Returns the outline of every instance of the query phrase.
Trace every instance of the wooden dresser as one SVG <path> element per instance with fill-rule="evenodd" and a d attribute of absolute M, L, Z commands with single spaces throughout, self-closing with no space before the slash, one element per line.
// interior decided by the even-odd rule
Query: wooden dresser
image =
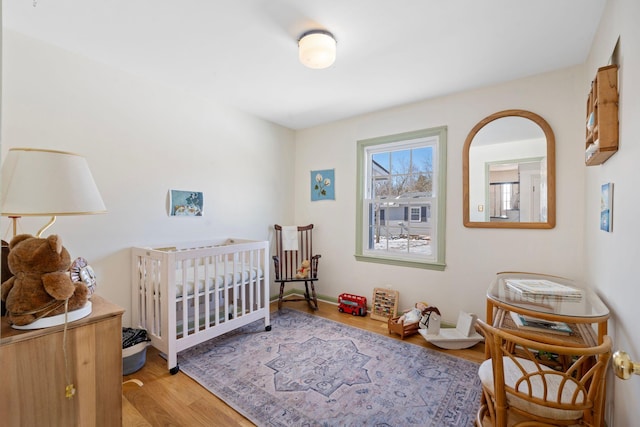
<path fill-rule="evenodd" d="M 67 384 L 63 343 L 63 325 L 39 330 L 21 331 L 12 329 L 8 323 L 6 317 L 2 318 L 0 333 L 0 409 L 2 425 L 11 426 L 122 426 L 122 314 L 124 310 L 95 294 L 91 299 L 93 312 L 87 317 L 68 324 L 66 340 L 70 381 L 74 384 L 76 392 L 73 398 L 65 397 L 65 388 Z"/>

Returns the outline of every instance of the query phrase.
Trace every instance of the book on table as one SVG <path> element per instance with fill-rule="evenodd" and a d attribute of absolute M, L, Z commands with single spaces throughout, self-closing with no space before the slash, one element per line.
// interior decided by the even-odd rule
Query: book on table
<path fill-rule="evenodd" d="M 514 312 L 509 312 L 515 324 L 518 329 L 528 330 L 538 332 L 562 335 L 571 335 L 572 331 L 568 324 L 563 322 L 546 320 L 524 315 Z"/>
<path fill-rule="evenodd" d="M 515 292 L 523 298 L 531 301 L 535 301 L 546 298 L 568 300 L 574 300 L 579 301 L 582 297 L 582 290 L 574 287 L 543 279 L 506 279 L 505 283 L 508 289 Z"/>

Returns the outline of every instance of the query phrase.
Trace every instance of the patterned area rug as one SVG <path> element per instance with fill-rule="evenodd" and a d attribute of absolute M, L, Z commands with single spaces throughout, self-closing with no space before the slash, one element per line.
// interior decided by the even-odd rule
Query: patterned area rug
<path fill-rule="evenodd" d="M 291 309 L 284 309 L 271 316 L 272 330 L 267 332 L 261 320 L 182 352 L 178 356 L 181 370 L 259 426 L 440 426 L 472 426 L 479 405 L 481 392 L 476 363 L 431 350 L 421 346 L 404 342 Z"/>

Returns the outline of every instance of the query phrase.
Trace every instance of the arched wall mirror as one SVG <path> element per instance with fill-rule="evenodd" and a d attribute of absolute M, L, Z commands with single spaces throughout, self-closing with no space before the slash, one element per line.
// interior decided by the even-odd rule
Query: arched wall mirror
<path fill-rule="evenodd" d="M 547 229 L 555 227 L 555 139 L 551 128 L 547 122 L 537 114 L 523 110 L 505 110 L 491 115 L 479 122 L 470 132 L 465 142 L 463 150 L 463 222 L 465 227 L 488 228 L 524 228 Z"/>

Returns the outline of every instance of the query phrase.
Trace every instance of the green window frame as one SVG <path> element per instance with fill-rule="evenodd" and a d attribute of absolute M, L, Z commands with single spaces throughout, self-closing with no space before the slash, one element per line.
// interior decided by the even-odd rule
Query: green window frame
<path fill-rule="evenodd" d="M 444 126 L 357 141 L 356 260 L 361 261 L 428 269 L 445 270 L 446 166 L 447 128 Z M 412 221 L 419 207 L 421 221 Z"/>

